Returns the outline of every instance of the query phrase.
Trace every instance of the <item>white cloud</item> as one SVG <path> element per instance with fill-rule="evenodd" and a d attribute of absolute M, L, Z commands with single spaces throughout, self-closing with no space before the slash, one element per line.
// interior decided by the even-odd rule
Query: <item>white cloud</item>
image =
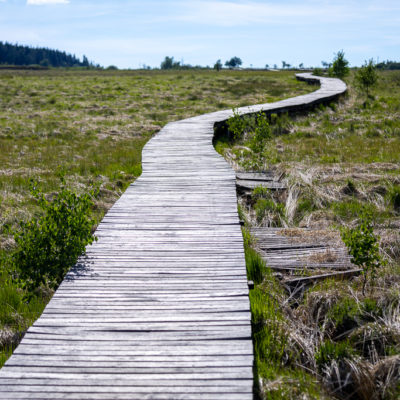
<path fill-rule="evenodd" d="M 44 5 L 61 4 L 68 4 L 69 2 L 69 0 L 27 0 L 27 5 Z"/>

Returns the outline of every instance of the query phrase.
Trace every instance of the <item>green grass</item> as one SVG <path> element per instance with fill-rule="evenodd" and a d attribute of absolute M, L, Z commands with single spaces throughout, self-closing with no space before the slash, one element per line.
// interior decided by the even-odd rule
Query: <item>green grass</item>
<path fill-rule="evenodd" d="M 354 351 L 352 347 L 348 341 L 343 341 L 338 343 L 328 340 L 321 344 L 321 345 L 318 349 L 315 356 L 318 367 L 320 370 L 330 364 L 333 360 L 340 361 L 346 359 L 351 359 L 354 355 Z"/>
<path fill-rule="evenodd" d="M 26 183 L 32 177 L 39 178 L 47 192 L 56 191 L 57 179 L 54 172 L 60 165 L 66 172 L 66 181 L 82 191 L 93 181 L 101 182 L 105 190 L 99 200 L 100 215 L 111 205 L 131 181 L 141 173 L 141 151 L 147 140 L 167 122 L 221 109 L 231 108 L 236 105 L 239 91 L 242 101 L 251 104 L 271 101 L 310 91 L 308 86 L 297 82 L 290 73 L 275 74 L 270 72 L 236 71 L 132 71 L 87 71 L 81 70 L 0 71 L 0 166 L 0 193 L 1 223 L 15 223 L 21 210 L 26 213 L 28 202 L 32 207 Z"/>

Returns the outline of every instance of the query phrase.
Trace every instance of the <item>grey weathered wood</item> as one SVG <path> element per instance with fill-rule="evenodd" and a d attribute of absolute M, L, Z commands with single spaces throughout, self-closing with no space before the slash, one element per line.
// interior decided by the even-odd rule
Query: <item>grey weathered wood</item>
<path fill-rule="evenodd" d="M 237 213 L 235 173 L 212 148 L 213 128 L 233 115 L 232 111 L 220 111 L 168 124 L 145 145 L 142 157 L 143 173 L 127 190 L 108 212 L 96 231 L 99 240 L 87 249 L 87 253 L 68 274 L 41 316 L 27 332 L 21 343 L 0 372 L 0 397 L 10 399 L 207 399 L 251 400 L 253 387 L 253 350 L 251 338 L 250 309 L 242 236 Z M 346 89 L 342 81 L 318 77 L 322 88 L 310 94 L 274 103 L 240 108 L 238 113 L 286 111 L 308 106 L 340 95 Z M 276 180 L 264 177 L 272 185 L 282 185 Z M 259 176 L 253 176 L 253 181 L 263 182 Z M 299 79 L 312 79 L 303 73 Z"/>
<path fill-rule="evenodd" d="M 246 179 L 248 180 L 238 179 L 237 180 L 236 184 L 239 190 L 252 190 L 256 188 L 257 187 L 261 187 L 266 188 L 272 190 L 282 190 L 287 188 L 286 184 L 282 182 L 272 181 L 252 180 Z"/>
<path fill-rule="evenodd" d="M 316 241 L 309 243 L 294 241 L 280 233 L 281 229 L 265 227 L 263 228 L 252 228 L 251 232 L 257 241 L 256 246 L 269 267 L 275 270 L 288 272 L 293 272 L 305 269 L 313 270 L 320 269 L 325 269 L 336 270 L 332 273 L 344 276 L 350 276 L 353 274 L 344 272 L 354 269 L 347 251 L 343 246 L 333 246 L 326 243 Z M 324 255 L 332 256 L 335 261 L 329 260 L 323 261 Z M 325 274 L 319 274 L 320 280 L 324 277 L 329 277 L 329 273 Z M 314 280 L 310 277 L 305 278 L 309 283 Z M 318 262 L 318 256 L 322 258 Z M 298 277 L 293 279 L 298 280 Z"/>

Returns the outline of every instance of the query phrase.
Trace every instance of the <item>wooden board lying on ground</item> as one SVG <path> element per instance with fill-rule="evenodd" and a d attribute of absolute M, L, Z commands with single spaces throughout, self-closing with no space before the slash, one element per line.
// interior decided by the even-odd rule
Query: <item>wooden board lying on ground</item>
<path fill-rule="evenodd" d="M 106 215 L 96 231 L 99 240 L 87 249 L 87 253 L 68 274 L 41 316 L 28 331 L 19 346 L 0 372 L 0 399 L 211 399 L 249 400 L 253 398 L 253 349 L 251 335 L 251 320 L 242 237 L 237 212 L 235 175 L 226 162 L 212 149 L 213 125 L 232 117 L 232 111 L 222 111 L 168 124 L 144 147 L 142 160 L 143 174 L 127 190 Z M 339 95 L 347 89 L 342 82 L 334 79 L 322 79 L 321 89 L 311 94 L 270 104 L 240 108 L 240 113 L 301 108 Z"/>
<path fill-rule="evenodd" d="M 351 258 L 343 244 L 331 244 L 315 235 L 310 239 L 307 234 L 313 232 L 306 229 L 296 229 L 295 237 L 287 236 L 285 229 L 279 228 L 263 227 L 251 228 L 251 234 L 256 240 L 256 247 L 262 257 L 271 269 L 281 274 L 282 282 L 290 292 L 298 292 L 303 290 L 307 285 L 320 280 L 328 278 L 344 278 L 353 276 L 358 274 L 362 271 L 355 267 L 351 262 Z M 289 230 L 290 235 L 293 235 L 293 230 Z"/>

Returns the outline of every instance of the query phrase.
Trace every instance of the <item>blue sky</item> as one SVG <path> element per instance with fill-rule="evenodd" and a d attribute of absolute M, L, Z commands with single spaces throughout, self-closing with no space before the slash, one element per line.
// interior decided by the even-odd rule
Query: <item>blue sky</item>
<path fill-rule="evenodd" d="M 400 0 L 250 0 L 193 0 L 113 0 L 0 0 L 0 41 L 61 49 L 81 57 L 84 53 L 91 60 L 104 66 L 113 64 L 121 68 L 137 68 L 143 65 L 158 66 L 165 56 L 174 56 L 176 60 L 195 65 L 213 65 L 217 59 L 225 61 L 233 56 L 240 56 L 245 66 L 263 67 L 267 64 L 281 66 L 283 60 L 293 65 L 319 66 L 322 60 L 331 61 L 337 51 L 343 49 L 351 65 L 360 65 L 366 60 L 372 58 L 382 60 L 391 59 L 400 60 Z"/>

